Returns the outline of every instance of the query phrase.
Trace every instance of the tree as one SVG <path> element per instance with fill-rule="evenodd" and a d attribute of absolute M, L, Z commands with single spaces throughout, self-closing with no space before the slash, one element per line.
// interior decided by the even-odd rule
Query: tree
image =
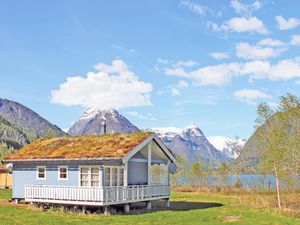
<path fill-rule="evenodd" d="M 190 176 L 192 182 L 194 182 L 192 183 L 198 187 L 198 190 L 202 184 L 203 186 L 204 184 L 203 180 L 204 174 L 204 168 L 202 164 L 200 163 L 195 163 L 191 165 L 190 172 Z"/>
<path fill-rule="evenodd" d="M 3 160 L 6 156 L 7 155 L 13 153 L 15 151 L 13 147 L 8 146 L 5 142 L 1 141 L 0 142 L 0 160 Z"/>
<path fill-rule="evenodd" d="M 288 112 L 279 112 L 277 115 L 278 119 L 274 122 L 267 121 L 268 130 L 262 129 L 259 130 L 259 137 L 260 145 L 265 147 L 264 148 L 261 155 L 261 168 L 266 171 L 274 174 L 276 183 L 277 203 L 278 207 L 281 208 L 280 188 L 281 180 L 289 178 L 292 180 L 299 175 L 300 151 L 299 131 L 300 127 L 299 125 L 300 111 L 299 109 L 295 109 Z"/>
<path fill-rule="evenodd" d="M 259 104 L 256 111 L 257 111 L 257 117 L 255 121 L 255 129 L 256 129 L 262 125 L 272 116 L 274 112 L 269 105 L 265 102 Z"/>
<path fill-rule="evenodd" d="M 281 207 L 280 185 L 282 180 L 288 181 L 286 180 L 292 181 L 299 176 L 300 154 L 300 102 L 299 98 L 291 94 L 287 93 L 285 96 L 281 96 L 278 109 L 280 111 L 276 113 L 276 115 L 272 116 L 273 112 L 267 104 L 265 103 L 260 104 L 257 109 L 257 117 L 256 124 L 261 126 L 257 127 L 258 140 L 257 146 L 262 146 L 261 161 L 260 166 L 263 172 L 272 173 L 275 175 L 276 186 L 277 204 L 280 209 Z"/>
<path fill-rule="evenodd" d="M 181 156 L 177 156 L 176 159 L 178 163 L 178 165 L 177 172 L 171 176 L 171 183 L 176 186 L 182 185 L 188 183 L 186 182 L 188 177 L 189 171 L 189 165 L 185 157 Z"/>
<path fill-rule="evenodd" d="M 291 109 L 298 108 L 300 108 L 300 99 L 296 96 L 292 94 L 288 93 L 284 96 L 282 96 L 278 99 L 280 99 L 278 109 L 281 112 L 287 112 Z"/>

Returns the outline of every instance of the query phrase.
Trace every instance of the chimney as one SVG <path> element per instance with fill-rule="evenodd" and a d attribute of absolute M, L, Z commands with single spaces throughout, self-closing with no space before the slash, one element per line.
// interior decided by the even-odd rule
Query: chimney
<path fill-rule="evenodd" d="M 106 134 L 106 119 L 103 119 L 102 123 L 103 129 L 103 134 Z"/>

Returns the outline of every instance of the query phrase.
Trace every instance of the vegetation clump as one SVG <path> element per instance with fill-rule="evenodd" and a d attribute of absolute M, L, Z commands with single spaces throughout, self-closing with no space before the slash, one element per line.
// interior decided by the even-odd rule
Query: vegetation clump
<path fill-rule="evenodd" d="M 69 136 L 49 138 L 42 138 L 29 144 L 24 147 L 19 151 L 13 154 L 7 156 L 6 159 L 10 160 L 17 159 L 38 159 L 61 158 L 94 158 L 117 157 L 121 157 L 125 155 L 130 151 L 136 146 L 146 139 L 151 133 L 147 132 L 136 132 L 138 133 L 124 134 L 113 134 L 97 135 L 75 136 Z"/>

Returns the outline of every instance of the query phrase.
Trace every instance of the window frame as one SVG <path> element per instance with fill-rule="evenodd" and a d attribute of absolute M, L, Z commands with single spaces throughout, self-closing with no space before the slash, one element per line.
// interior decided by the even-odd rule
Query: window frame
<path fill-rule="evenodd" d="M 64 165 L 60 165 L 62 166 L 58 166 L 58 180 L 61 181 L 67 181 L 69 177 L 69 170 L 68 166 Z M 60 169 L 61 169 L 64 168 L 66 169 L 66 178 L 61 178 L 61 173 Z"/>
<path fill-rule="evenodd" d="M 46 166 L 43 166 L 39 165 L 41 166 L 36 166 L 36 179 L 39 180 L 46 180 L 47 175 L 46 170 Z M 44 169 L 44 177 L 43 178 L 39 177 L 39 169 L 42 169 L 40 168 Z"/>
<path fill-rule="evenodd" d="M 121 186 L 124 186 L 124 171 L 125 171 L 123 166 L 103 166 L 103 186 L 106 187 L 121 187 L 120 184 L 121 183 L 120 176 L 120 172 L 122 169 L 123 173 L 123 179 L 122 183 L 123 185 Z M 115 186 L 112 185 L 113 180 L 113 176 L 112 169 L 115 168 L 117 169 L 117 185 Z M 109 169 L 110 177 L 109 185 L 105 185 L 106 178 L 106 174 L 105 170 L 108 169 Z"/>
<path fill-rule="evenodd" d="M 78 186 L 81 187 L 92 187 L 97 188 L 101 187 L 100 172 L 100 166 L 94 165 L 96 166 L 92 165 L 83 165 L 78 167 Z M 84 168 L 88 168 L 88 186 L 81 186 L 81 169 Z M 98 174 L 98 186 L 94 186 L 90 185 L 92 184 L 91 173 L 92 175 L 91 170 L 93 168 L 98 168 L 99 173 Z"/>

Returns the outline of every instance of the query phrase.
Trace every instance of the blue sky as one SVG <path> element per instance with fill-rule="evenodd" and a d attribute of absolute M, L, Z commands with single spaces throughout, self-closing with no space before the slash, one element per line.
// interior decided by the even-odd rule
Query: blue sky
<path fill-rule="evenodd" d="M 187 0 L 151 1 L 2 1 L 0 9 L 0 97 L 17 101 L 29 107 L 50 121 L 62 128 L 69 128 L 80 116 L 86 107 L 116 108 L 140 128 L 175 126 L 183 127 L 196 122 L 208 137 L 217 135 L 232 137 L 236 135 L 247 138 L 252 133 L 257 102 L 267 101 L 274 107 L 280 96 L 288 92 L 300 96 L 300 28 L 299 1 L 260 1 L 193 1 Z"/>

